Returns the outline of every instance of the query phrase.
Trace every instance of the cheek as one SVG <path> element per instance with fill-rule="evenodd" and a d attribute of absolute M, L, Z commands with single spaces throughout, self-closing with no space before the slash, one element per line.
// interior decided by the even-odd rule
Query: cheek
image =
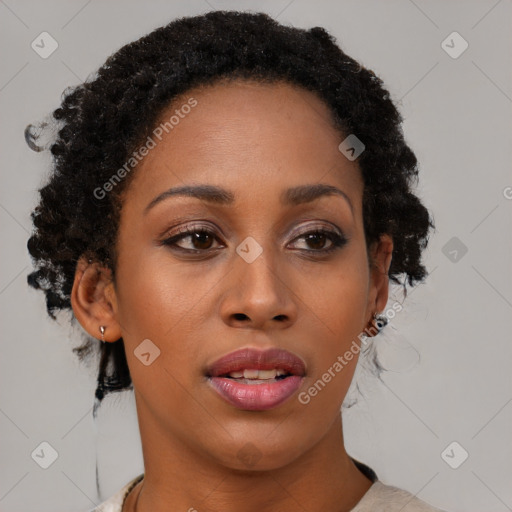
<path fill-rule="evenodd" d="M 185 324 L 190 313 L 199 301 L 201 293 L 192 277 L 181 271 L 180 266 L 172 262 L 163 249 L 152 249 L 127 252 L 131 256 L 119 261 L 118 279 L 119 319 L 126 331 L 128 338 L 156 336 L 163 341 L 162 337 Z"/>
<path fill-rule="evenodd" d="M 168 410 L 185 410 L 190 399 L 189 393 L 185 390 L 191 388 L 195 375 L 191 370 L 199 359 L 199 345 L 193 341 L 194 318 L 200 295 L 182 273 L 178 272 L 170 265 L 154 257 L 138 258 L 132 253 L 133 259 L 119 264 L 118 282 L 119 316 L 129 369 L 135 388 L 144 401 L 162 421 L 168 420 Z"/>
<path fill-rule="evenodd" d="M 165 367 L 171 375 L 186 368 L 190 368 L 190 361 L 197 357 L 197 348 L 189 343 L 189 334 L 200 295 L 187 277 L 165 261 L 165 254 L 155 256 L 134 251 L 123 253 L 131 256 L 118 261 L 117 278 L 118 315 L 130 370 L 135 385 L 143 388 L 149 380 L 153 385 L 159 378 L 167 386 L 169 378 L 162 373 Z M 144 366 L 138 358 L 144 339 L 150 353 L 150 358 L 157 354 L 154 365 Z"/>
<path fill-rule="evenodd" d="M 309 334 L 309 338 L 315 341 L 314 346 L 309 349 L 309 362 L 308 373 L 298 398 L 299 403 L 305 407 L 311 417 L 323 417 L 327 422 L 338 414 L 353 378 L 359 355 L 361 343 L 359 337 L 363 328 L 366 293 L 360 283 L 351 281 L 350 283 L 338 284 L 332 290 L 325 286 L 323 295 L 331 299 L 324 298 L 324 311 L 317 310 L 318 317 L 322 321 L 315 324 L 321 325 L 318 331 L 314 330 Z"/>
<path fill-rule="evenodd" d="M 335 341 L 335 345 L 342 342 L 348 337 L 359 334 L 359 330 L 363 328 L 366 315 L 366 309 L 368 298 L 369 270 L 364 250 L 358 245 L 353 244 L 342 256 L 339 260 L 313 279 L 303 283 L 302 288 L 304 296 L 313 312 L 312 319 L 316 318 L 318 327 L 324 331 L 326 335 Z"/>
<path fill-rule="evenodd" d="M 323 279 L 320 287 L 310 287 L 308 293 L 309 310 L 315 314 L 306 314 L 307 318 L 304 323 L 309 332 L 309 338 L 316 341 L 310 358 L 312 362 L 304 388 L 308 396 L 304 396 L 304 402 L 310 402 L 313 409 L 334 411 L 340 406 L 350 385 L 357 363 L 360 347 L 360 335 L 365 326 L 369 272 L 363 256 L 359 255 L 355 257 L 347 257 L 344 262 L 331 271 L 328 279 Z"/>

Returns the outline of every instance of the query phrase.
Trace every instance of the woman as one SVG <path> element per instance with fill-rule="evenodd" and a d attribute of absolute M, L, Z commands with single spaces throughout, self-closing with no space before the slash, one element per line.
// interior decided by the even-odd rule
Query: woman
<path fill-rule="evenodd" d="M 385 324 L 389 280 L 411 286 L 427 277 L 420 258 L 433 225 L 428 212 L 411 190 L 418 171 L 415 155 L 402 138 L 401 117 L 379 78 L 341 51 L 332 37 L 321 27 L 304 30 L 283 26 L 264 14 L 218 11 L 177 20 L 120 49 L 106 61 L 93 79 L 68 91 L 53 115 L 59 132 L 51 147 L 55 169 L 33 214 L 35 230 L 27 245 L 36 267 L 28 282 L 46 293 L 48 314 L 68 308 L 92 339 L 76 351 L 82 358 L 97 346 L 101 353 L 96 399 L 98 405 L 106 394 L 134 387 L 145 471 L 96 509 L 111 512 L 182 510 L 252 510 L 423 511 L 437 510 L 405 491 L 383 484 L 372 469 L 350 457 L 344 446 L 340 408 L 352 380 L 360 352 Z"/>

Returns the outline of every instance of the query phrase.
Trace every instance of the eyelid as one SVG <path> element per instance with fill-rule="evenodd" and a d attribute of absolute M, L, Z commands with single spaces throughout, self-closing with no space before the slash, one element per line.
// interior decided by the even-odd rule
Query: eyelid
<path fill-rule="evenodd" d="M 173 227 L 167 227 L 158 234 L 158 238 L 174 236 L 183 233 L 185 233 L 191 230 L 202 230 L 211 231 L 216 233 L 219 232 L 222 237 L 226 237 L 223 230 L 217 224 L 213 224 L 206 220 L 199 220 L 189 217 L 188 217 L 174 219 Z"/>
<path fill-rule="evenodd" d="M 337 234 L 343 235 L 343 232 L 333 224 L 331 222 L 323 220 L 310 219 L 308 224 L 302 225 L 298 228 L 298 233 L 301 234 L 311 229 L 319 229 L 323 228 L 327 229 L 331 229 L 337 232 Z"/>
<path fill-rule="evenodd" d="M 167 228 L 160 233 L 158 238 L 166 237 L 167 238 L 171 237 L 194 230 L 200 231 L 201 230 L 209 231 L 216 235 L 218 231 L 222 237 L 226 238 L 226 236 L 221 228 L 217 225 L 213 225 L 204 220 L 195 220 L 188 218 L 175 219 L 176 221 L 185 223 L 174 228 Z M 292 241 L 299 236 L 309 233 L 311 230 L 326 229 L 334 232 L 341 237 L 347 238 L 345 232 L 329 221 L 317 219 L 299 219 L 298 222 L 305 221 L 309 221 L 306 225 L 302 225 L 289 235 L 287 229 L 282 232 L 278 233 L 279 238 L 290 237 Z"/>
<path fill-rule="evenodd" d="M 315 220 L 311 219 L 311 222 L 305 225 L 300 226 L 296 231 L 292 233 L 291 238 L 293 240 L 297 239 L 296 238 L 309 233 L 312 231 L 325 231 L 332 232 L 342 238 L 348 238 L 344 231 L 339 228 L 335 225 L 327 221 Z"/>
<path fill-rule="evenodd" d="M 167 232 L 163 239 L 159 241 L 159 245 L 165 245 L 170 247 L 179 252 L 195 256 L 202 253 L 206 256 L 210 253 L 214 253 L 219 249 L 227 248 L 215 228 L 201 224 L 193 223 L 179 226 L 174 230 L 172 228 Z M 313 254 L 318 257 L 327 256 L 346 245 L 350 239 L 345 233 L 332 223 L 325 221 L 319 225 L 317 221 L 311 219 L 311 222 L 301 227 L 292 234 L 287 245 L 293 243 L 307 235 L 317 233 L 321 233 L 325 235 L 330 239 L 331 247 L 327 249 L 312 250 L 306 249 L 300 251 Z M 218 247 L 203 250 L 185 249 L 176 244 L 181 241 L 188 238 L 198 232 L 204 232 L 214 239 Z"/>

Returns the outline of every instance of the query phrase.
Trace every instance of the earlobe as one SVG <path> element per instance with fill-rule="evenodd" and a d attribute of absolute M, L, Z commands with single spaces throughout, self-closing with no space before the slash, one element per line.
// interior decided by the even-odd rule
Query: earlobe
<path fill-rule="evenodd" d="M 105 328 L 105 341 L 117 341 L 121 336 L 121 330 L 116 318 L 117 306 L 113 294 L 110 271 L 81 257 L 77 264 L 71 295 L 71 304 L 75 316 L 83 328 L 93 337 L 99 339 L 101 338 L 100 325 Z"/>

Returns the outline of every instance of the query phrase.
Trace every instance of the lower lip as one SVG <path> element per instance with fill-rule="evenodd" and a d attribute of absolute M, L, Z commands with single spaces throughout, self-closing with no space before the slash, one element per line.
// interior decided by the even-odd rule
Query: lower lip
<path fill-rule="evenodd" d="M 302 383 L 303 377 L 297 376 L 288 376 L 290 377 L 266 384 L 249 384 L 239 383 L 234 379 L 222 377 L 210 377 L 209 381 L 216 392 L 234 407 L 245 410 L 267 410 L 278 406 L 295 393 Z"/>

